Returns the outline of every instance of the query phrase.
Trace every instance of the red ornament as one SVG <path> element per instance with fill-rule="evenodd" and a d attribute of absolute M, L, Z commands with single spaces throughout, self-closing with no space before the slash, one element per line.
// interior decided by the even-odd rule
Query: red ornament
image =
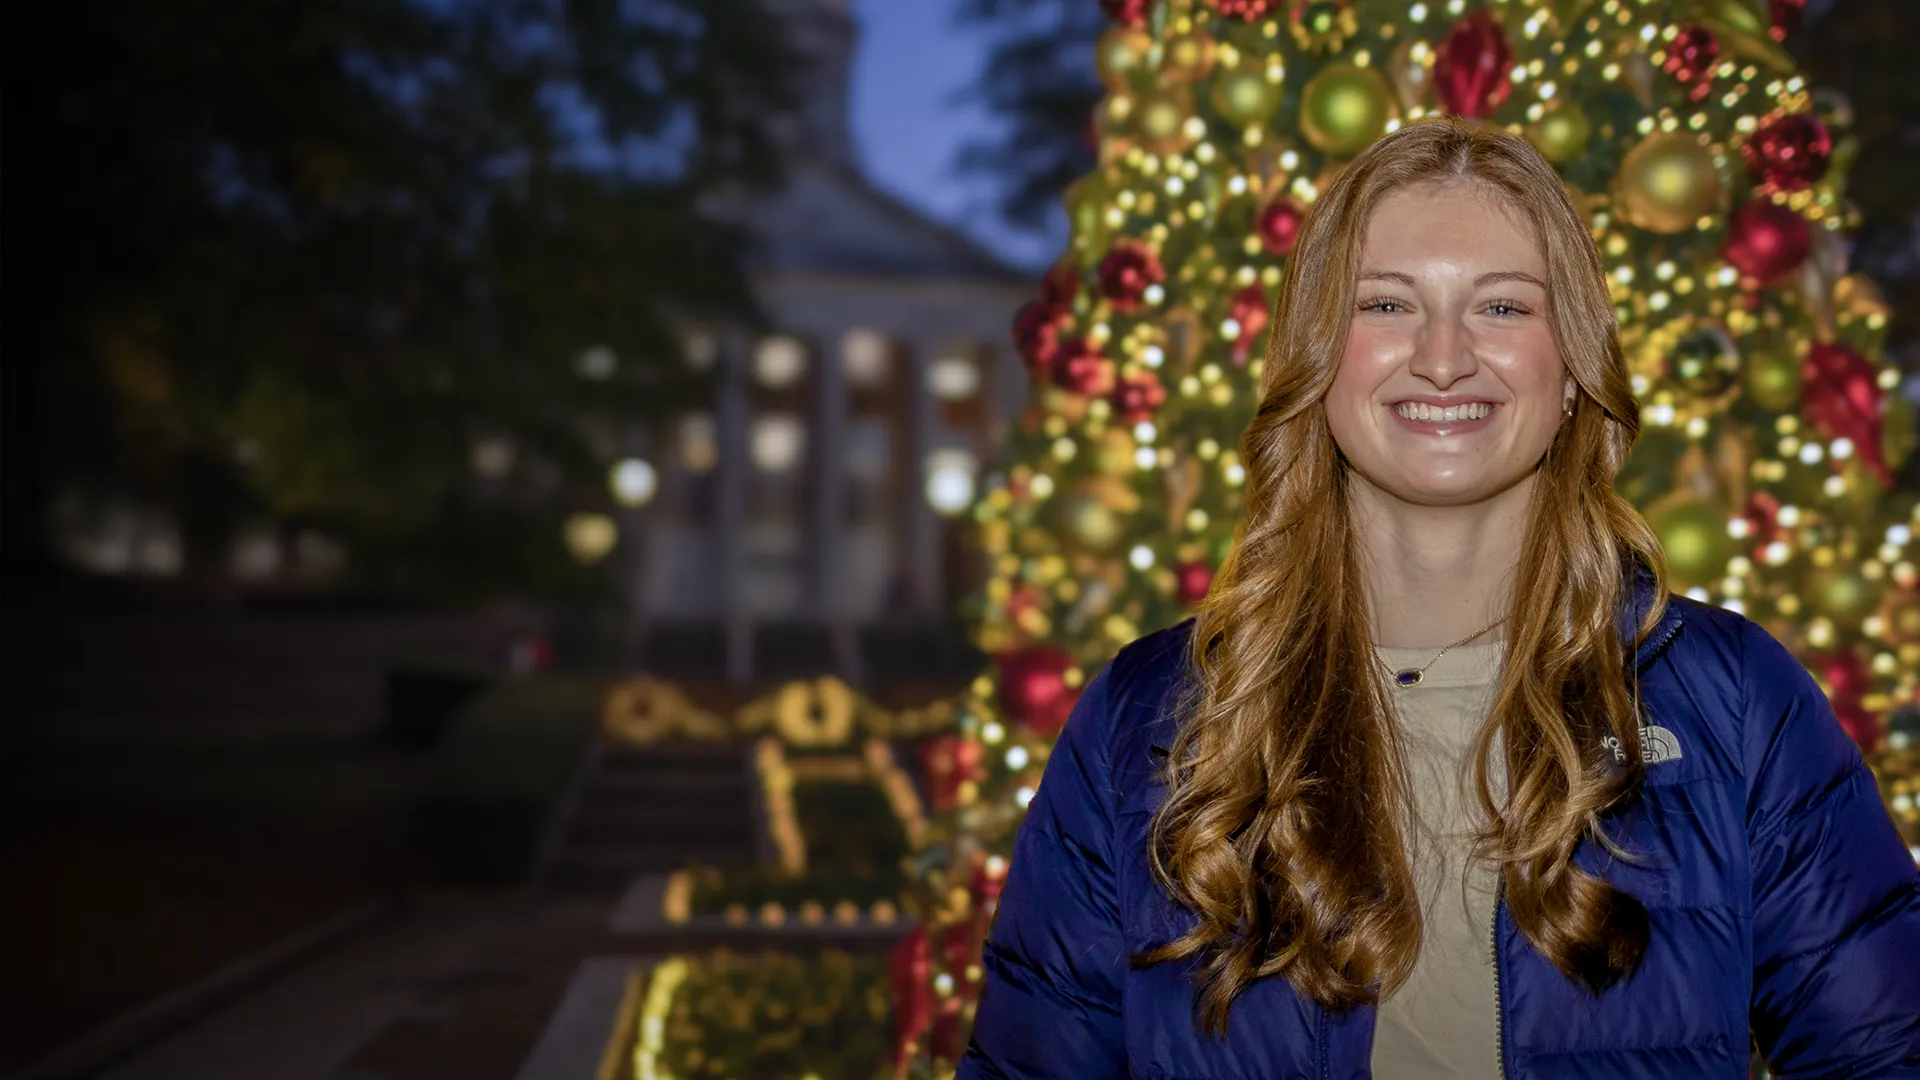
<path fill-rule="evenodd" d="M 984 761 L 984 747 L 976 741 L 948 733 L 926 740 L 919 749 L 922 771 L 927 783 L 930 807 L 936 812 L 950 811 L 959 805 L 959 794 L 963 785 L 969 781 L 977 783 L 985 778 Z"/>
<path fill-rule="evenodd" d="M 1764 192 L 1805 190 L 1822 177 L 1828 169 L 1833 146 L 1832 139 L 1824 124 L 1813 115 L 1801 113 L 1776 116 L 1765 122 L 1743 145 L 1741 151 L 1750 173 Z"/>
<path fill-rule="evenodd" d="M 894 1035 L 891 1057 L 895 1075 L 904 1075 L 918 1043 L 927 1033 L 932 1023 L 933 1001 L 931 986 L 931 958 L 925 927 L 917 925 L 894 947 L 889 964 L 889 981 L 894 1012 Z"/>
<path fill-rule="evenodd" d="M 1741 515 L 1750 524 L 1747 539 L 1756 550 L 1786 538 L 1787 530 L 1779 525 L 1778 515 L 1783 503 L 1768 491 L 1756 491 L 1750 495 Z"/>
<path fill-rule="evenodd" d="M 1749 288 L 1760 288 L 1777 282 L 1792 272 L 1808 255 L 1812 238 L 1809 223 L 1795 211 L 1762 198 L 1749 202 L 1731 215 L 1723 255 L 1727 262 L 1739 271 Z"/>
<path fill-rule="evenodd" d="M 1112 20 L 1127 25 L 1139 25 L 1145 22 L 1152 0 L 1099 0 L 1101 7 Z"/>
<path fill-rule="evenodd" d="M 997 903 L 1006 881 L 1007 865 L 1004 859 L 987 858 L 980 861 L 973 873 L 969 888 L 977 905 L 983 905 Z"/>
<path fill-rule="evenodd" d="M 1113 248 L 1101 262 L 1098 272 L 1101 291 L 1112 303 L 1115 310 L 1124 313 L 1133 312 L 1143 305 L 1146 288 L 1164 281 L 1165 271 L 1156 255 L 1143 244 L 1123 240 Z"/>
<path fill-rule="evenodd" d="M 1488 10 L 1479 9 L 1464 18 L 1438 43 L 1433 67 L 1434 84 L 1441 101 L 1448 111 L 1465 117 L 1476 118 L 1488 116 L 1510 97 L 1514 53 L 1503 28 Z"/>
<path fill-rule="evenodd" d="M 1850 347 L 1836 342 L 1815 344 L 1802 365 L 1802 413 L 1826 439 L 1846 438 L 1852 443 L 1855 455 L 1883 485 L 1891 485 L 1892 477 L 1882 454 L 1883 396 L 1873 364 Z"/>
<path fill-rule="evenodd" d="M 1805 10 L 1806 0 L 1770 0 L 1769 4 L 1771 23 L 1769 34 L 1776 42 L 1784 43 L 1788 37 L 1798 32 Z"/>
<path fill-rule="evenodd" d="M 1681 28 L 1673 41 L 1668 47 L 1664 69 L 1679 82 L 1690 87 L 1690 96 L 1696 101 L 1704 98 L 1711 90 L 1711 76 L 1719 58 L 1720 50 L 1717 41 L 1709 31 L 1697 25 L 1689 25 Z"/>
<path fill-rule="evenodd" d="M 1080 268 L 1076 260 L 1071 257 L 1062 257 L 1049 271 L 1042 280 L 1040 300 L 1056 308 L 1064 310 L 1070 307 L 1079 286 Z"/>
<path fill-rule="evenodd" d="M 1284 257 L 1290 254 L 1297 240 L 1300 227 L 1304 219 L 1305 209 L 1295 199 L 1283 196 L 1267 204 L 1260 210 L 1256 223 L 1256 232 L 1266 250 L 1274 256 Z"/>
<path fill-rule="evenodd" d="M 1062 310 L 1042 300 L 1034 300 L 1023 306 L 1016 315 L 1013 324 L 1013 338 L 1016 348 L 1024 363 L 1033 375 L 1040 378 L 1051 378 L 1060 348 L 1060 334 L 1064 320 Z"/>
<path fill-rule="evenodd" d="M 1008 621 L 1019 627 L 1025 614 L 1030 611 L 1038 612 L 1043 610 L 1046 600 L 1044 592 L 1034 585 L 1022 584 L 1011 591 L 1006 604 L 1006 614 Z M 1020 485 L 1020 490 L 1013 492 L 1013 486 L 1010 482 L 1009 489 L 1016 502 L 1024 502 L 1028 494 L 1027 485 Z"/>
<path fill-rule="evenodd" d="M 1062 388 L 1089 397 L 1103 397 L 1113 390 L 1115 382 L 1114 365 L 1083 338 L 1075 338 L 1061 340 L 1052 369 L 1054 380 Z"/>
<path fill-rule="evenodd" d="M 1222 16 L 1231 17 L 1238 17 L 1249 23 L 1256 21 L 1270 12 L 1275 0 L 1213 0 L 1213 5 Z"/>
<path fill-rule="evenodd" d="M 1151 370 L 1134 370 L 1122 376 L 1109 397 L 1117 418 L 1128 424 L 1135 424 L 1152 419 L 1165 398 L 1165 391 L 1158 378 Z"/>
<path fill-rule="evenodd" d="M 1074 665 L 1071 658 L 1064 650 L 1049 646 L 1034 646 L 1006 654 L 999 658 L 996 698 L 1003 711 L 1016 723 L 1042 736 L 1056 737 L 1069 716 L 1079 692 L 1066 686 L 1063 674 Z"/>
<path fill-rule="evenodd" d="M 1213 568 L 1203 560 L 1181 564 L 1175 572 L 1176 587 L 1175 592 L 1177 601 L 1184 606 L 1190 606 L 1205 598 L 1211 587 L 1213 576 Z"/>
<path fill-rule="evenodd" d="M 1871 753 L 1880 740 L 1881 732 L 1877 718 L 1863 706 L 1862 700 L 1870 688 L 1870 674 L 1866 663 L 1852 652 L 1848 651 L 1815 657 L 1816 666 L 1829 691 L 1828 696 L 1837 720 L 1865 753 Z"/>
<path fill-rule="evenodd" d="M 1843 729 L 1859 746 L 1864 754 L 1871 754 L 1878 746 L 1882 733 L 1878 718 L 1858 703 L 1850 703 L 1843 705 L 1835 703 L 1836 718 Z"/>
<path fill-rule="evenodd" d="M 1233 357 L 1236 365 L 1244 365 L 1253 345 L 1269 322 L 1270 305 L 1264 286 L 1254 282 L 1234 292 L 1229 305 L 1229 315 L 1240 327 L 1240 332 L 1235 342 Z"/>

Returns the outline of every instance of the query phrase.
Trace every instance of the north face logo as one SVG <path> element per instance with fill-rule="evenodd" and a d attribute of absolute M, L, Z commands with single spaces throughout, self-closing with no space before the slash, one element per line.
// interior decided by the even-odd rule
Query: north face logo
<path fill-rule="evenodd" d="M 1640 738 L 1643 763 L 1649 765 L 1678 759 L 1683 756 L 1679 741 L 1672 731 L 1657 725 L 1645 725 L 1640 728 Z M 1626 763 L 1626 751 L 1617 737 L 1607 736 L 1602 739 L 1602 746 L 1612 753 L 1616 762 Z"/>

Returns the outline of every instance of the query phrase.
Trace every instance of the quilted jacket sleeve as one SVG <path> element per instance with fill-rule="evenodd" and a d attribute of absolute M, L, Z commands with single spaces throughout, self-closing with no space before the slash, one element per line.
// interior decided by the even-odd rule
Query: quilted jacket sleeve
<path fill-rule="evenodd" d="M 1019 831 L 1007 879 L 983 957 L 985 980 L 969 1048 L 957 1071 L 957 1080 L 988 1078 L 1119 1078 L 1127 1074 L 1120 1013 L 1122 981 L 1128 966 L 1120 925 L 1113 846 L 1113 797 L 1109 751 L 1112 722 L 1108 689 L 1111 664 L 1088 682 L 1044 770 L 1042 781 Z"/>
<path fill-rule="evenodd" d="M 1869 771 L 1817 685 L 1793 655 L 1757 626 L 1745 627 L 1746 732 L 1744 754 L 1749 782 L 1747 821 L 1752 871 L 1754 978 L 1750 1020 L 1761 1052 L 1778 1077 L 1920 1077 L 1920 873 L 1898 836 Z"/>

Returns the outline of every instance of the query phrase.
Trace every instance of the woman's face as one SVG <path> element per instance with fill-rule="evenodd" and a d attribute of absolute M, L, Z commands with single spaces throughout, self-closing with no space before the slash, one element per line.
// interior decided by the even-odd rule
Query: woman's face
<path fill-rule="evenodd" d="M 1325 405 L 1333 437 L 1360 480 L 1401 501 L 1430 507 L 1485 503 L 1530 478 L 1556 433 L 1570 386 L 1549 322 L 1546 260 L 1528 222 L 1485 188 L 1466 184 L 1421 186 L 1394 193 L 1378 204 L 1367 229 L 1345 353 Z"/>

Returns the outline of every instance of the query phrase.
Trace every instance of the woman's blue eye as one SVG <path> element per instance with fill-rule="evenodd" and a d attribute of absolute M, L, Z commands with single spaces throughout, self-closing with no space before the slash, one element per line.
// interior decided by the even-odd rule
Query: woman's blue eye
<path fill-rule="evenodd" d="M 1383 311 L 1389 308 L 1402 308 L 1401 304 L 1397 301 L 1382 299 L 1363 301 L 1358 308 L 1363 311 L 1376 312 Z"/>
<path fill-rule="evenodd" d="M 1488 304 L 1487 310 L 1504 316 L 1515 315 L 1523 315 L 1528 313 L 1526 309 L 1516 303 L 1505 301 L 1495 301 Z"/>

